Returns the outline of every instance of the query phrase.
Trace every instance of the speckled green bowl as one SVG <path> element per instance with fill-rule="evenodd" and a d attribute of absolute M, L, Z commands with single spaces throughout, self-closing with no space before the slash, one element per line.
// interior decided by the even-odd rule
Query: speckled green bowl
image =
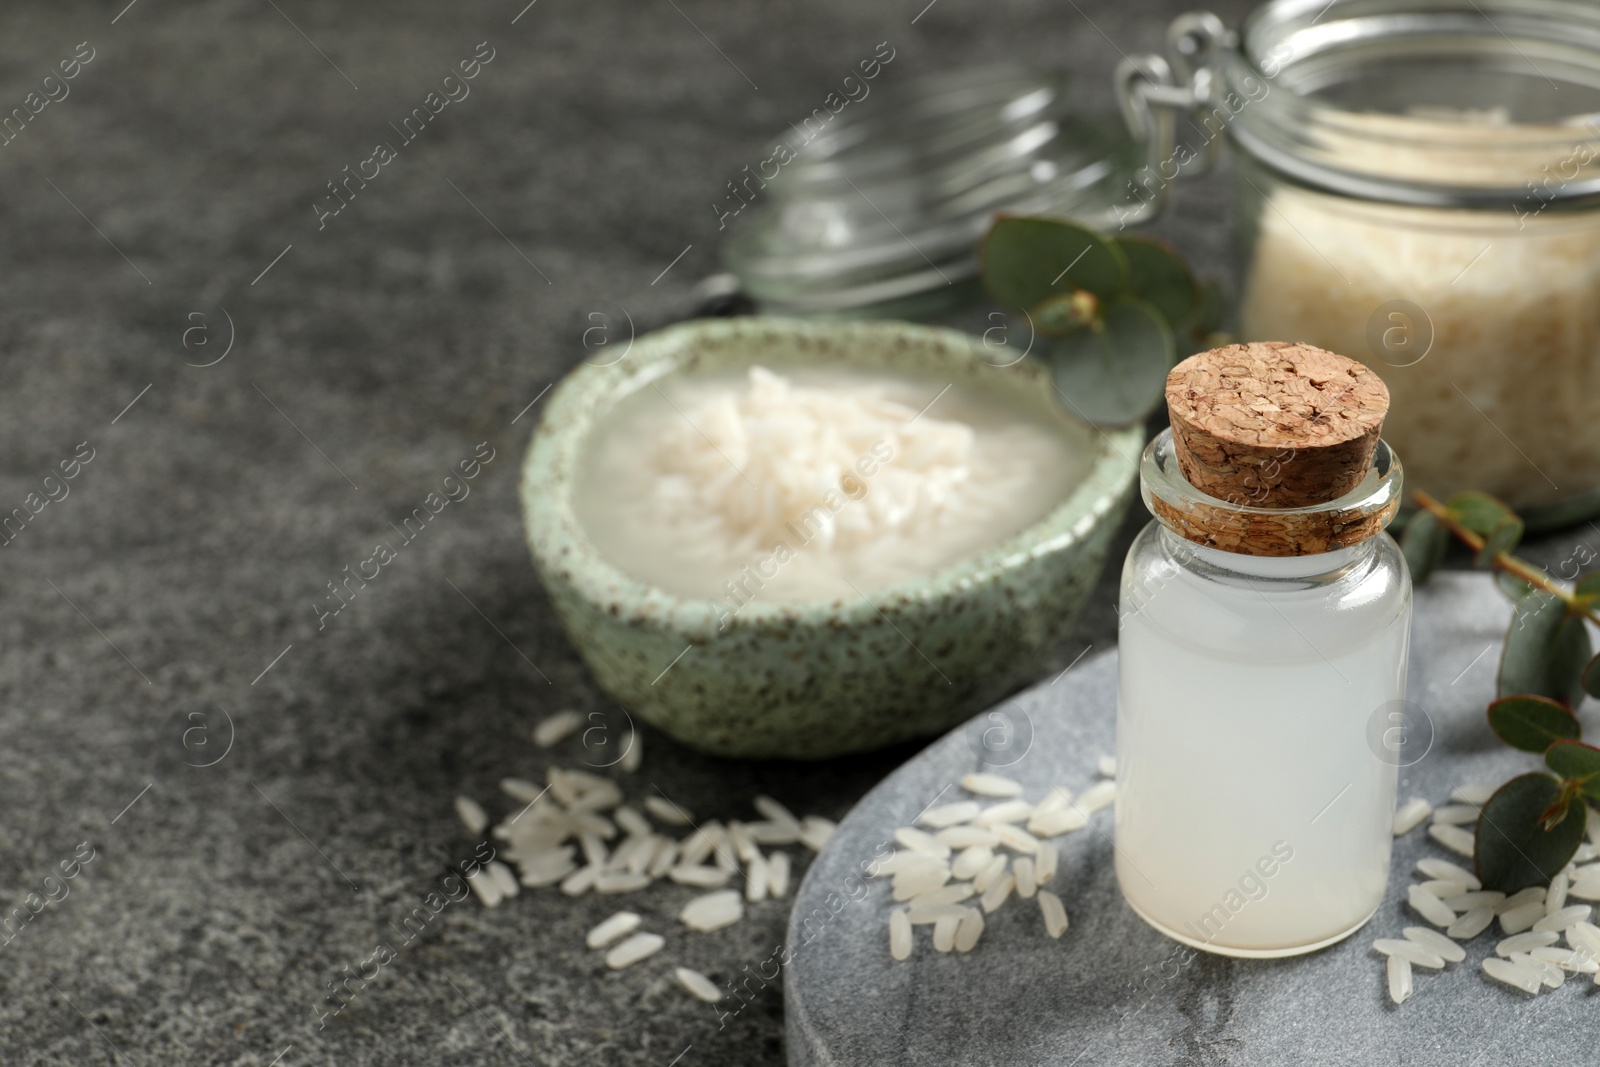
<path fill-rule="evenodd" d="M 722 756 L 816 759 L 870 749 L 946 730 L 1040 675 L 1069 632 L 1105 561 L 1108 543 L 1132 495 L 1143 436 L 1138 428 L 1098 432 L 1067 416 L 1052 397 L 1048 376 L 1030 363 L 997 368 L 978 339 L 959 332 L 899 323 L 842 324 L 763 318 L 687 322 L 635 340 L 626 356 L 607 366 L 582 364 L 552 392 L 525 461 L 520 492 L 533 560 L 570 637 L 602 688 L 626 710 L 696 749 Z M 634 579 L 600 557 L 575 516 L 570 496 L 592 426 L 630 387 L 666 374 L 799 361 L 939 373 L 955 383 L 980 377 L 1054 419 L 1095 453 L 1089 474 L 1060 505 L 1037 523 L 980 554 L 916 580 L 873 591 L 870 599 L 782 604 L 751 602 L 719 633 L 714 603 L 680 597 Z"/>

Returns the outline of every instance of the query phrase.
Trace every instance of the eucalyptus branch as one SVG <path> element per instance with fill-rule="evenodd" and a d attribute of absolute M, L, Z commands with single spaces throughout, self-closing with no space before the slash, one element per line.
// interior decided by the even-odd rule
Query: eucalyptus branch
<path fill-rule="evenodd" d="M 1504 550 L 1498 550 L 1489 560 L 1489 566 L 1515 577 L 1561 600 L 1566 604 L 1569 615 L 1580 615 L 1600 625 L 1600 618 L 1593 597 L 1576 594 L 1553 580 L 1544 572 Z M 1415 490 L 1412 495 L 1418 507 L 1431 514 L 1458 539 L 1476 552 L 1482 552 L 1487 543 L 1486 539 L 1461 523 L 1452 509 L 1438 501 L 1424 490 Z"/>

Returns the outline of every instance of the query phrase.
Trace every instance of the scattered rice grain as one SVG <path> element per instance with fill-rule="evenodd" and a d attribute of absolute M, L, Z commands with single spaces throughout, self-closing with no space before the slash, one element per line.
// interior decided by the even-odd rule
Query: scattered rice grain
<path fill-rule="evenodd" d="M 569 737 L 581 727 L 584 718 L 575 710 L 561 710 L 543 719 L 533 730 L 532 738 L 540 747 L 548 748 Z"/>
<path fill-rule="evenodd" d="M 1416 926 L 1405 927 L 1403 932 L 1405 937 L 1449 962 L 1463 962 L 1466 955 L 1465 950 L 1448 937 L 1431 928 Z"/>
<path fill-rule="evenodd" d="M 1059 939 L 1067 930 L 1069 925 L 1067 913 L 1059 896 L 1048 890 L 1040 890 L 1037 895 L 1047 934 L 1053 939 Z"/>
<path fill-rule="evenodd" d="M 972 773 L 964 776 L 960 783 L 963 788 L 973 794 L 992 797 L 1014 797 L 1022 794 L 1023 788 L 1021 784 L 1011 779 L 998 775 L 986 773 Z"/>
<path fill-rule="evenodd" d="M 975 946 L 984 931 L 983 911 L 974 907 L 967 907 L 964 915 L 959 921 L 954 939 L 954 947 L 957 952 L 962 953 L 970 952 Z"/>
<path fill-rule="evenodd" d="M 715 1003 L 722 998 L 722 993 L 714 983 L 705 975 L 689 968 L 680 966 L 675 969 L 674 973 L 679 983 L 689 994 L 706 1003 Z"/>
<path fill-rule="evenodd" d="M 615 970 L 622 969 L 644 959 L 658 951 L 665 945 L 665 939 L 658 934 L 648 933 L 640 933 L 632 936 L 607 952 L 605 962 L 608 967 Z"/>
<path fill-rule="evenodd" d="M 474 800 L 464 795 L 458 795 L 454 801 L 454 807 L 458 817 L 470 835 L 481 836 L 489 824 L 489 818 L 483 807 Z"/>
<path fill-rule="evenodd" d="M 585 939 L 587 947 L 591 949 L 600 949 L 635 931 L 642 922 L 641 916 L 630 911 L 619 911 L 591 929 L 587 934 Z"/>
<path fill-rule="evenodd" d="M 700 932 L 708 932 L 725 927 L 739 921 L 743 916 L 743 905 L 738 892 L 731 890 L 723 890 L 706 894 L 691 900 L 680 912 L 680 920 L 687 926 Z"/>
<path fill-rule="evenodd" d="M 891 955 L 894 960 L 903 961 L 911 955 L 913 944 L 911 925 L 905 908 L 895 908 L 890 913 L 889 926 Z"/>
<path fill-rule="evenodd" d="M 1394 1003 L 1401 1004 L 1413 994 L 1413 978 L 1411 964 L 1406 958 L 1398 955 L 1389 955 L 1387 962 L 1387 974 L 1389 995 Z"/>
<path fill-rule="evenodd" d="M 1428 833 L 1435 841 L 1447 848 L 1464 856 L 1473 857 L 1475 849 L 1475 835 L 1458 826 L 1436 823 L 1429 826 Z"/>
<path fill-rule="evenodd" d="M 1423 823 L 1434 809 L 1424 798 L 1410 797 L 1396 812 L 1393 819 L 1393 833 L 1396 837 L 1404 835 Z"/>

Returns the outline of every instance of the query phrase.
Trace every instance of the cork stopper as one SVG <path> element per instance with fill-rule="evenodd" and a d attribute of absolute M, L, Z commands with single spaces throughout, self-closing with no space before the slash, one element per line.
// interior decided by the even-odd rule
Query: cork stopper
<path fill-rule="evenodd" d="M 1258 341 L 1202 352 L 1182 362 L 1170 372 L 1165 390 L 1172 424 L 1172 453 L 1184 478 L 1195 488 L 1222 503 L 1151 498 L 1152 508 L 1172 530 L 1193 542 L 1239 554 L 1267 556 L 1315 555 L 1356 544 L 1380 533 L 1398 506 L 1398 491 L 1381 507 L 1320 508 L 1358 488 L 1372 466 L 1389 400 L 1384 382 L 1359 362 L 1306 344 Z"/>
<path fill-rule="evenodd" d="M 1354 360 L 1306 344 L 1258 342 L 1228 346 L 1196 354 L 1177 365 L 1167 377 L 1166 396 L 1173 428 L 1174 451 L 1184 476 L 1200 491 L 1234 504 L 1267 508 L 1304 508 L 1334 500 L 1356 488 L 1371 466 L 1389 401 L 1387 388 L 1377 375 Z"/>

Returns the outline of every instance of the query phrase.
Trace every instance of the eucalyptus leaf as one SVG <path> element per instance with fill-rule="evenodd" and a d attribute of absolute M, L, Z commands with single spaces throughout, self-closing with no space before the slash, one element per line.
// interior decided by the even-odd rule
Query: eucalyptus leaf
<path fill-rule="evenodd" d="M 1535 587 L 1522 578 L 1509 572 L 1497 569 L 1494 573 L 1494 580 L 1497 587 L 1513 602 L 1518 601 Z"/>
<path fill-rule="evenodd" d="M 1114 243 L 1124 254 L 1130 269 L 1129 295 L 1149 303 L 1174 327 L 1185 324 L 1195 311 L 1200 295 L 1199 284 L 1186 262 L 1170 244 L 1157 238 L 1144 235 L 1130 235 L 1116 239 Z"/>
<path fill-rule="evenodd" d="M 1543 590 L 1533 589 L 1516 602 L 1501 659 L 1498 678 L 1498 696 L 1529 694 L 1543 696 L 1574 706 L 1582 699 L 1584 669 L 1594 652 L 1582 618 L 1568 615 L 1566 601 Z"/>
<path fill-rule="evenodd" d="M 1562 783 L 1546 773 L 1534 772 L 1514 777 L 1499 788 L 1484 805 L 1477 825 L 1475 855 L 1476 872 L 1485 889 L 1513 893 L 1532 885 L 1544 885 L 1571 860 L 1583 838 L 1586 816 L 1582 801 L 1571 801 L 1559 821 L 1549 830 L 1541 822 L 1545 813 L 1562 795 Z"/>
<path fill-rule="evenodd" d="M 1100 425 L 1122 425 L 1142 420 L 1163 398 L 1167 373 L 1173 364 L 1174 342 L 1170 329 L 1157 311 L 1141 301 L 1120 300 L 1107 304 L 1100 327 L 1080 330 L 1053 342 L 1048 352 L 1055 383 L 1068 407 L 1087 420 Z"/>
<path fill-rule="evenodd" d="M 1518 695 L 1499 699 L 1490 704 L 1487 712 L 1490 725 L 1499 738 L 1511 747 L 1541 755 L 1555 742 L 1576 739 L 1581 733 L 1579 723 L 1566 706 L 1544 697 Z"/>
<path fill-rule="evenodd" d="M 1449 532 L 1432 512 L 1420 509 L 1408 519 L 1401 540 L 1401 546 L 1414 584 L 1423 584 L 1439 566 L 1445 556 L 1450 538 Z"/>
<path fill-rule="evenodd" d="M 1586 574 L 1579 578 L 1574 587 L 1574 596 L 1593 599 L 1600 602 L 1600 571 L 1595 571 Z"/>
<path fill-rule="evenodd" d="M 1581 790 L 1586 796 L 1600 801 L 1600 748 L 1573 740 L 1554 743 L 1545 753 L 1545 764 L 1563 778 L 1577 782 Z"/>
<path fill-rule="evenodd" d="M 1582 679 L 1583 688 L 1589 695 L 1600 698 L 1600 656 L 1596 656 L 1586 667 Z"/>
<path fill-rule="evenodd" d="M 1485 539 L 1502 523 L 1516 518 L 1515 513 L 1505 504 L 1489 494 L 1477 491 L 1466 491 L 1455 495 L 1447 502 L 1447 506 L 1460 524 Z"/>
<path fill-rule="evenodd" d="M 1481 568 L 1490 567 L 1495 557 L 1502 552 L 1511 553 L 1520 541 L 1524 532 L 1524 524 L 1522 519 L 1513 515 L 1501 521 L 1486 535 L 1484 546 L 1479 552 L 1475 561 L 1476 565 Z"/>
<path fill-rule="evenodd" d="M 1001 216 L 994 222 L 984 240 L 980 253 L 984 283 L 991 295 L 1002 302 L 1020 308 L 1033 308 L 1053 294 L 1084 290 L 1104 300 L 1122 294 L 1128 286 L 1129 268 L 1123 251 L 1090 230 L 1064 219 L 1020 216 Z"/>

